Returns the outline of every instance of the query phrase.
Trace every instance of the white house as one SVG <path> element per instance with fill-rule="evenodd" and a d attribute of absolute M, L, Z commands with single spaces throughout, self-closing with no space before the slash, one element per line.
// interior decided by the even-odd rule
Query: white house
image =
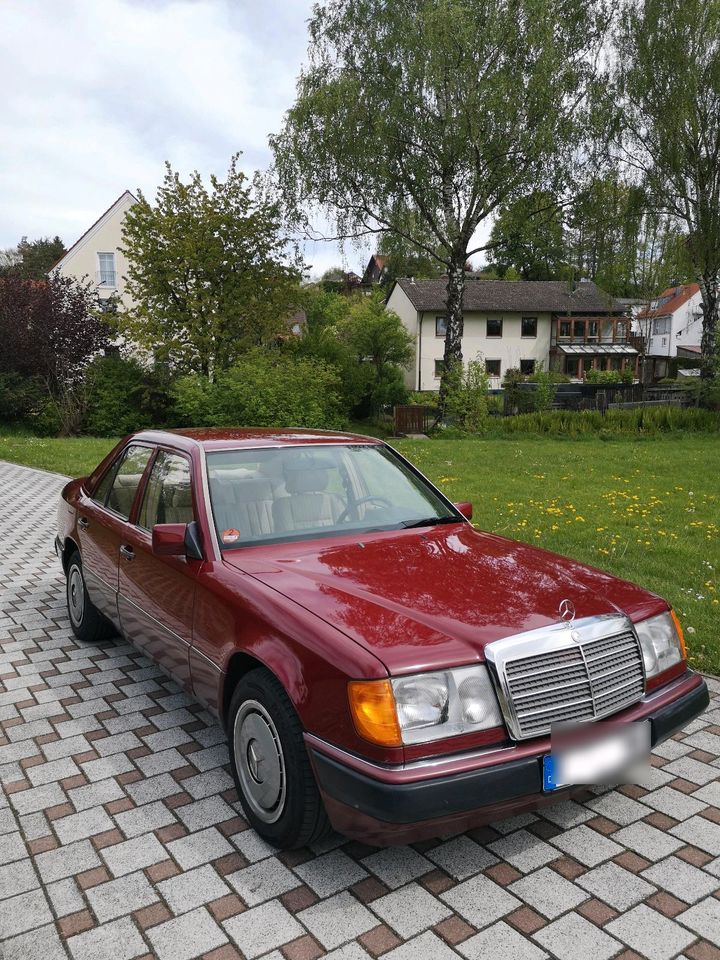
<path fill-rule="evenodd" d="M 120 249 L 122 242 L 122 225 L 127 211 L 137 202 L 137 198 L 127 189 L 68 250 L 52 269 L 64 276 L 71 276 L 79 280 L 90 279 L 96 286 L 100 301 L 108 300 L 114 293 L 127 308 L 131 302 L 125 289 L 125 279 L 128 263 Z"/>
<path fill-rule="evenodd" d="M 646 359 L 649 366 L 648 376 L 653 379 L 660 379 L 670 374 L 670 360 L 679 356 L 684 358 L 699 356 L 702 333 L 702 299 L 699 285 L 694 283 L 672 287 L 665 290 L 642 311 L 636 317 L 637 332 L 644 338 Z"/>
<path fill-rule="evenodd" d="M 528 375 L 541 369 L 556 369 L 581 380 L 588 369 L 637 369 L 637 351 L 629 342 L 629 322 L 622 307 L 589 280 L 573 284 L 563 281 L 509 281 L 468 278 L 465 287 L 462 351 L 466 361 L 482 355 L 492 388 L 499 388 L 507 370 L 515 368 Z M 446 279 L 435 280 L 400 279 L 392 288 L 386 307 L 396 312 L 415 341 L 414 362 L 406 373 L 406 386 L 416 390 L 437 390 L 442 372 L 446 323 Z"/>

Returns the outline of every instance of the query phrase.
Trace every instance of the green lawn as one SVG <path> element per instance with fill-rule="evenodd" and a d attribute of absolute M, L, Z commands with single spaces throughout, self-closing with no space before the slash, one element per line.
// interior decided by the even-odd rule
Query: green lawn
<path fill-rule="evenodd" d="M 512 538 L 528 541 L 610 571 L 656 591 L 673 602 L 683 622 L 694 667 L 720 675 L 720 657 L 718 569 L 720 565 L 720 439 L 708 434 L 652 441 L 546 440 L 458 440 L 394 441 L 397 448 L 419 466 L 452 500 L 472 499 L 476 525 Z M 0 458 L 75 476 L 88 473 L 112 446 L 113 439 L 42 439 L 0 430 Z"/>

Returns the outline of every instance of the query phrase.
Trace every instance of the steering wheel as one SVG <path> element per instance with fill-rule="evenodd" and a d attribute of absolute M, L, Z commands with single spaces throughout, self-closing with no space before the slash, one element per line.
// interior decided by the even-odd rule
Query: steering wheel
<path fill-rule="evenodd" d="M 336 522 L 339 523 L 345 522 L 349 518 L 350 512 L 362 504 L 370 502 L 378 502 L 387 507 L 391 507 L 394 505 L 388 500 L 382 496 L 370 495 L 355 500 L 352 504 L 348 504 L 340 514 Z"/>

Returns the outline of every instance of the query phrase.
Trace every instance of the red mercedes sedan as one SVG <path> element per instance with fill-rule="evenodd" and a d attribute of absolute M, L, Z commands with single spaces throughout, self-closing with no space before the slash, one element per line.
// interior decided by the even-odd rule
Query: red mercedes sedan
<path fill-rule="evenodd" d="M 231 764 L 245 815 L 257 832 L 278 847 L 298 847 L 318 838 L 329 827 L 376 844 L 392 844 L 459 830 L 556 801 L 581 785 L 624 776 L 627 765 L 701 713 L 709 701 L 704 679 L 688 668 L 680 623 L 667 602 L 641 588 L 566 558 L 472 528 L 470 503 L 453 504 L 394 449 L 371 437 L 303 430 L 228 429 L 138 433 L 121 441 L 90 476 L 68 482 L 59 501 L 56 547 L 67 578 L 67 601 L 71 626 L 81 642 L 93 643 L 119 630 L 218 716 L 228 732 Z"/>

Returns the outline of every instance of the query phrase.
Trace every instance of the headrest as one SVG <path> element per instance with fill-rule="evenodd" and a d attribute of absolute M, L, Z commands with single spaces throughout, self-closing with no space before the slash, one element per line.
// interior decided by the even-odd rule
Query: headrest
<path fill-rule="evenodd" d="M 255 501 L 272 500 L 273 496 L 272 486 L 269 480 L 261 479 L 243 479 L 236 482 L 233 486 L 235 494 L 235 498 L 238 503 L 243 503 Z"/>
<path fill-rule="evenodd" d="M 312 493 L 322 492 L 326 489 L 329 477 L 327 469 L 312 469 L 308 470 L 294 470 L 286 472 L 286 489 L 289 494 Z"/>

